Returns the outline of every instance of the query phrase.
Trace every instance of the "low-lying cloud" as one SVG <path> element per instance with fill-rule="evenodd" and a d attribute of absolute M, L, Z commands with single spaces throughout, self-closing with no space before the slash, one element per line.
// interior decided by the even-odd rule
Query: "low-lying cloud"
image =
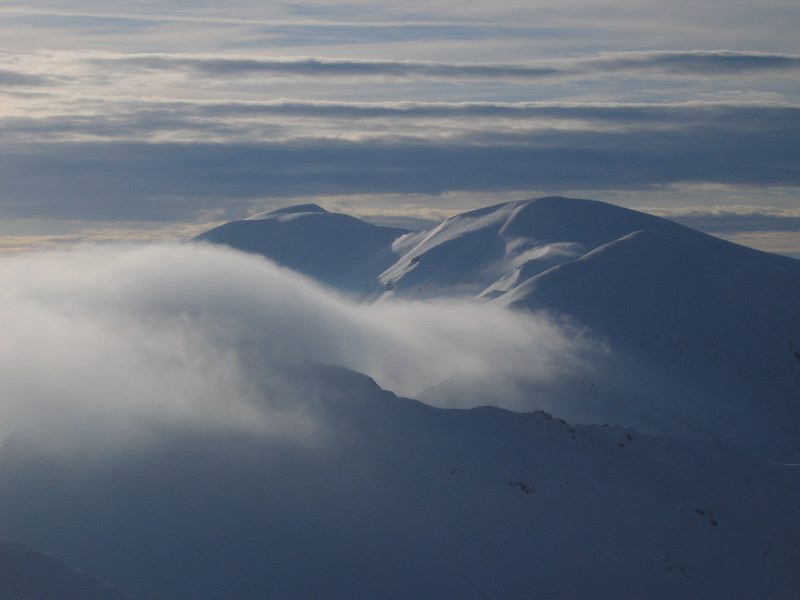
<path fill-rule="evenodd" d="M 266 260 L 227 249 L 190 245 L 117 248 L 87 248 L 59 254 L 40 254 L 0 261 L 0 318 L 4 335 L 0 341 L 0 379 L 4 383 L 0 416 L 5 434 L 22 422 L 73 414 L 110 415 L 134 429 L 152 423 L 247 429 L 256 432 L 308 435 L 320 428 L 308 399 L 299 396 L 297 375 L 307 363 L 334 364 L 361 371 L 396 393 L 412 396 L 451 377 L 514 374 L 545 381 L 578 365 L 579 346 L 548 320 L 469 303 L 450 301 L 443 303 L 384 302 L 367 306 L 350 301 Z M 499 400 L 486 397 L 487 405 Z"/>

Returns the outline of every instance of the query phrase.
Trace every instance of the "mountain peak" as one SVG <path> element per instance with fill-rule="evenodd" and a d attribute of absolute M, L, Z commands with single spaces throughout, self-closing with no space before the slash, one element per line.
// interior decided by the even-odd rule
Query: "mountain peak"
<path fill-rule="evenodd" d="M 281 265 L 301 272 L 321 282 L 349 293 L 364 295 L 377 285 L 376 276 L 396 261 L 391 245 L 398 237 L 407 234 L 407 230 L 374 225 L 348 215 L 330 212 L 315 204 L 303 204 L 268 211 L 240 221 L 229 222 L 197 236 L 193 241 L 222 244 L 244 251 L 266 256 Z"/>
<path fill-rule="evenodd" d="M 245 220 L 259 220 L 271 218 L 282 215 L 313 213 L 328 213 L 328 211 L 315 203 L 305 203 L 307 204 L 302 204 L 268 210 L 249 217 Z"/>
<path fill-rule="evenodd" d="M 614 206 L 601 201 L 553 195 L 535 198 L 531 198 L 520 200 L 514 200 L 495 204 L 464 212 L 456 216 L 481 216 L 497 212 L 497 211 L 518 209 L 530 207 L 537 207 L 541 209 L 546 207 L 554 210 L 563 209 L 570 207 L 584 207 L 594 205 Z"/>

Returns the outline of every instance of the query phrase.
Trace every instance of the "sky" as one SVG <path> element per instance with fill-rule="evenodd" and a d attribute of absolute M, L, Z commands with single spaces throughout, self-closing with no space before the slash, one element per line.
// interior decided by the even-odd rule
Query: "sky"
<path fill-rule="evenodd" d="M 556 194 L 598 199 L 666 216 L 740 243 L 800 257 L 800 6 L 795 0 L 655 1 L 610 0 L 378 1 L 333 4 L 312 0 L 293 2 L 146 0 L 4 0 L 0 5 L 0 254 L 59 248 L 85 241 L 184 240 L 215 224 L 279 206 L 310 201 L 379 222 L 425 223 L 461 211 L 504 201 Z"/>

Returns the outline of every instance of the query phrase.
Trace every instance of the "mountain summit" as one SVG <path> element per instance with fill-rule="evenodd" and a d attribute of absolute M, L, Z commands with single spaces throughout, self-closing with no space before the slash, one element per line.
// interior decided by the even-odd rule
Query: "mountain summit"
<path fill-rule="evenodd" d="M 547 197 L 539 199 L 506 203 L 460 214 L 446 220 L 431 230 L 405 236 L 393 244 L 399 260 L 378 276 L 379 281 L 392 290 L 393 294 L 420 297 L 447 295 L 467 295 L 492 298 L 504 294 L 531 277 L 560 264 L 572 261 L 599 247 L 636 231 L 646 230 L 685 235 L 701 234 L 667 220 L 601 202 L 557 197 Z"/>
<path fill-rule="evenodd" d="M 327 212 L 316 204 L 303 204 L 264 212 L 244 220 L 229 222 L 196 237 L 193 241 L 226 245 L 247 252 L 263 255 L 281 265 L 302 273 L 325 284 L 351 294 L 362 295 L 374 288 L 376 275 L 390 266 L 396 260 L 391 248 L 393 241 L 405 234 L 406 230 L 373 225 L 347 215 Z"/>

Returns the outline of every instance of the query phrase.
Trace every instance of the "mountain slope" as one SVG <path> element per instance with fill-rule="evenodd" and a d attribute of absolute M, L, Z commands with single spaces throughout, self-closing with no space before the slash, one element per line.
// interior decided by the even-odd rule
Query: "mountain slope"
<path fill-rule="evenodd" d="M 448 219 L 432 230 L 408 235 L 396 242 L 394 247 L 400 256 L 397 262 L 379 276 L 380 281 L 396 295 L 419 297 L 460 294 L 498 296 L 531 277 L 561 263 L 573 260 L 602 245 L 639 230 L 660 231 L 689 236 L 701 234 L 664 219 L 600 202 L 559 197 L 546 197 L 540 199 L 506 203 L 464 213 Z"/>
<path fill-rule="evenodd" d="M 443 410 L 393 396 L 363 376 L 335 367 L 297 365 L 286 374 L 300 386 L 300 403 L 326 425 L 310 440 L 176 427 L 153 431 L 146 445 L 109 452 L 91 440 L 107 436 L 109 422 L 90 420 L 62 440 L 57 455 L 42 448 L 32 430 L 19 431 L 0 451 L 0 527 L 124 585 L 140 597 L 155 600 L 195 600 L 322 597 L 440 598 L 531 597 L 614 597 L 622 588 L 633 597 L 795 598 L 800 591 L 795 565 L 800 558 L 800 472 L 797 468 L 756 462 L 696 440 L 656 438 L 616 427 L 572 427 L 544 413 L 517 414 L 497 409 Z"/>
<path fill-rule="evenodd" d="M 400 229 L 376 226 L 347 215 L 328 212 L 314 204 L 301 205 L 265 212 L 243 221 L 230 222 L 198 236 L 193 241 L 218 243 L 261 255 L 341 290 L 378 293 L 388 289 L 393 296 L 424 298 L 440 296 L 498 296 L 530 277 L 560 263 L 578 258 L 589 251 L 638 230 L 662 231 L 688 235 L 700 233 L 664 219 L 600 202 L 559 197 L 505 203 L 465 213 L 450 218 L 431 230 L 413 233 Z"/>
<path fill-rule="evenodd" d="M 670 233 L 649 231 L 635 233 L 604 246 L 576 260 L 529 279 L 496 302 L 502 305 L 538 311 L 546 310 L 573 319 L 608 340 L 619 359 L 631 367 L 605 373 L 607 387 L 613 374 L 628 382 L 629 392 L 637 392 L 635 400 L 663 417 L 680 422 L 690 430 L 746 447 L 759 448 L 777 460 L 795 460 L 800 454 L 800 312 L 800 262 L 742 247 L 708 236 L 676 236 Z M 658 373 L 658 378 L 647 377 L 636 382 L 635 373 Z M 660 381 L 668 393 L 658 393 L 656 383 Z M 626 422 L 639 426 L 638 418 Z"/>
<path fill-rule="evenodd" d="M 88 574 L 74 570 L 60 562 L 23 545 L 0 538 L 0 598 L 11 600 L 132 600 L 129 596 L 123 594 Z"/>
<path fill-rule="evenodd" d="M 363 294 L 375 287 L 375 275 L 390 265 L 395 259 L 390 243 L 407 232 L 405 230 L 373 225 L 347 215 L 330 213 L 316 205 L 308 204 L 270 211 L 257 215 L 246 220 L 230 222 L 197 236 L 193 241 L 228 245 L 243 251 L 264 255 L 281 265 L 303 273 L 321 282 L 346 292 Z"/>

